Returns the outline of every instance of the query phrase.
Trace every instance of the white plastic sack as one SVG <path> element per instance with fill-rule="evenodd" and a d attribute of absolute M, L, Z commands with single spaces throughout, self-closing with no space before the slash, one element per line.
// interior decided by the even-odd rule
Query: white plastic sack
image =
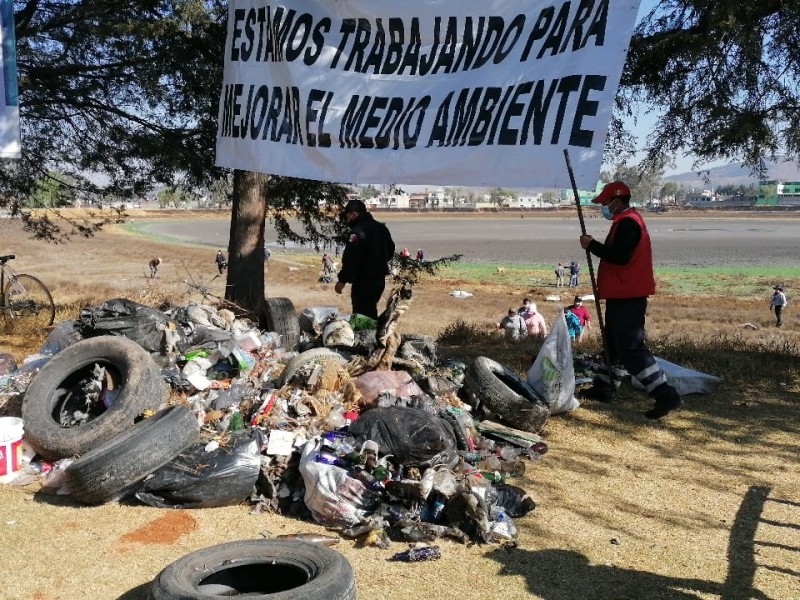
<path fill-rule="evenodd" d="M 551 331 L 545 340 L 536 358 L 527 375 L 527 383 L 546 400 L 550 408 L 551 414 L 558 414 L 572 411 L 579 407 L 579 401 L 574 397 L 575 383 L 575 378 L 572 354 L 572 345 L 569 335 L 563 311 L 559 310 Z"/>
<path fill-rule="evenodd" d="M 328 527 L 352 526 L 362 521 L 368 513 L 375 509 L 375 493 L 367 489 L 360 481 L 349 476 L 346 470 L 334 465 L 316 462 L 315 458 L 321 446 L 321 438 L 317 437 L 309 440 L 303 449 L 299 468 L 305 484 L 304 502 L 317 522 Z"/>
<path fill-rule="evenodd" d="M 668 382 L 682 396 L 694 394 L 708 394 L 713 392 L 717 384 L 721 382 L 721 378 L 683 367 L 674 363 L 658 357 L 654 357 L 658 365 L 665 374 Z M 631 376 L 631 384 L 638 389 L 644 389 L 640 382 Z"/>

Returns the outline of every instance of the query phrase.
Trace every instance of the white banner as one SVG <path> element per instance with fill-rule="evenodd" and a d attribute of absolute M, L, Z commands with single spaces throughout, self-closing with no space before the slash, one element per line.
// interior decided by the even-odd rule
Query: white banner
<path fill-rule="evenodd" d="M 562 150 L 568 149 L 579 188 L 595 188 L 614 99 L 639 5 L 639 0 L 434 0 L 399 2 L 395 0 L 230 0 L 223 83 L 218 118 L 217 159 L 218 166 L 343 183 L 410 184 L 562 188 L 571 187 Z"/>
<path fill-rule="evenodd" d="M 0 0 L 0 62 L 2 66 L 2 76 L 0 80 L 0 158 L 20 158 L 19 113 L 17 85 L 16 58 L 14 23 L 13 0 Z"/>

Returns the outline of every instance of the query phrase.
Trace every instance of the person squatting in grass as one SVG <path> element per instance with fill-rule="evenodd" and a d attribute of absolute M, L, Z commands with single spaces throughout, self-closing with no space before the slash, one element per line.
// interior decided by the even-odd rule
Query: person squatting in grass
<path fill-rule="evenodd" d="M 154 258 L 149 261 L 150 277 L 154 278 L 157 276 L 160 264 L 162 262 L 160 258 Z"/>
<path fill-rule="evenodd" d="M 787 304 L 787 300 L 782 286 L 775 286 L 773 294 L 770 300 L 770 306 L 771 310 L 774 310 L 776 318 L 776 327 L 782 327 L 782 313 Z"/>
<path fill-rule="evenodd" d="M 609 402 L 621 383 L 624 372 L 617 366 L 621 363 L 630 375 L 636 378 L 655 401 L 655 406 L 644 415 L 652 419 L 661 418 L 681 405 L 681 398 L 675 389 L 667 383 L 666 376 L 656 362 L 645 341 L 645 317 L 648 299 L 655 291 L 651 240 L 643 218 L 634 208 L 630 207 L 630 190 L 624 182 L 616 181 L 606 185 L 601 192 L 592 202 L 601 205 L 602 215 L 613 223 L 603 244 L 586 234 L 580 236 L 580 246 L 600 258 L 597 280 L 597 297 L 606 301 L 605 316 L 605 330 L 612 373 L 604 371 L 594 378 L 592 387 L 584 393 L 586 397 Z"/>
<path fill-rule="evenodd" d="M 580 324 L 580 319 L 568 307 L 564 307 L 563 312 L 566 323 L 569 336 L 571 341 L 579 340 L 582 333 L 582 328 Z"/>
<path fill-rule="evenodd" d="M 343 209 L 342 218 L 346 220 L 350 228 L 350 233 L 342 255 L 342 265 L 335 288 L 336 294 L 341 294 L 346 284 L 351 284 L 351 299 L 353 312 L 377 319 L 378 315 L 377 305 L 385 287 L 385 277 L 390 274 L 389 261 L 394 257 L 395 245 L 389 230 L 383 223 L 376 221 L 361 200 L 350 200 Z"/>
<path fill-rule="evenodd" d="M 497 329 L 503 329 L 504 331 L 505 338 L 510 341 L 520 341 L 528 336 L 528 330 L 523 317 L 511 308 L 507 311 L 507 315 L 497 324 Z"/>
<path fill-rule="evenodd" d="M 587 309 L 583 304 L 583 298 L 580 296 L 575 296 L 573 304 L 567 308 L 579 319 L 580 327 L 580 333 L 577 339 L 580 342 L 586 330 L 591 329 L 591 317 Z"/>

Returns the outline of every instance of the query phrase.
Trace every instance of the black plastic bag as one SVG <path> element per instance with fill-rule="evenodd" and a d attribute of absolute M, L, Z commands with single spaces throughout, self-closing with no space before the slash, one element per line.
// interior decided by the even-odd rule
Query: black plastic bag
<path fill-rule="evenodd" d="M 451 426 L 437 416 L 426 411 L 414 408 L 391 406 L 368 410 L 350 426 L 349 433 L 361 443 L 369 439 L 374 441 L 379 445 L 380 453 L 392 455 L 392 462 L 408 466 L 421 466 L 426 467 L 438 465 L 454 466 L 458 460 L 455 438 Z"/>
<path fill-rule="evenodd" d="M 105 335 L 115 335 L 125 337 L 137 343 L 150 353 L 161 353 L 165 348 L 165 330 L 172 329 L 178 337 L 178 349 L 182 350 L 185 345 L 181 343 L 183 332 L 173 324 L 171 326 L 166 315 L 157 310 L 123 298 L 118 298 L 105 301 L 96 308 L 85 308 L 81 310 L 77 327 L 82 336 L 86 338 Z"/>
<path fill-rule="evenodd" d="M 513 518 L 522 517 L 526 515 L 534 509 L 536 505 L 534 500 L 529 496 L 525 490 L 519 487 L 503 484 L 495 486 L 497 497 L 494 504 L 502 508 L 507 515 Z"/>
<path fill-rule="evenodd" d="M 148 477 L 135 494 L 136 498 L 147 505 L 160 508 L 205 508 L 235 505 L 247 499 L 253 489 L 260 471 L 260 450 L 264 440 L 263 432 L 258 429 L 247 429 L 232 432 L 229 444 L 209 452 L 205 451 L 205 442 L 192 446 Z"/>

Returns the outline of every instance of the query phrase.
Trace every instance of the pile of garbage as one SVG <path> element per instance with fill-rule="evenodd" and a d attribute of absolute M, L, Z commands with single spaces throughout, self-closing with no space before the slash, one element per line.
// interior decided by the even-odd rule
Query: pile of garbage
<path fill-rule="evenodd" d="M 430 542 L 442 536 L 464 542 L 513 542 L 518 534 L 513 521 L 535 509 L 534 500 L 513 481 L 548 450 L 540 435 L 551 412 L 545 397 L 507 368 L 483 356 L 470 365 L 437 356 L 436 342 L 427 335 L 400 335 L 396 326 L 410 299 L 410 289 L 394 289 L 378 322 L 360 315 L 342 316 L 332 307 L 309 307 L 297 316 L 288 300 L 275 304 L 283 312 L 268 319 L 280 331 L 263 331 L 229 311 L 193 304 L 161 311 L 119 298 L 82 310 L 77 320 L 58 323 L 40 352 L 3 374 L 4 391 L 22 394 L 22 418 L 30 462 L 13 481 L 20 486 L 43 474 L 43 487 L 90 505 L 128 498 L 156 507 L 198 508 L 250 503 L 254 513 L 269 511 L 313 520 L 362 545 L 386 547 L 390 541 Z"/>

